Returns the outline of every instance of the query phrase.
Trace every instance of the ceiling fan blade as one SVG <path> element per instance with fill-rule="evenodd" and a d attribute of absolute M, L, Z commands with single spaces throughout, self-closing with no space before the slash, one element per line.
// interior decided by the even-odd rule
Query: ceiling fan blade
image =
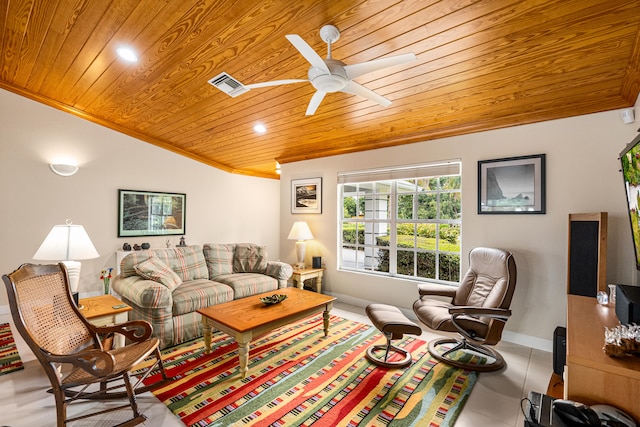
<path fill-rule="evenodd" d="M 385 107 L 391 104 L 391 101 L 386 98 L 367 88 L 359 84 L 352 81 L 349 81 L 341 91 L 344 92 L 360 96 L 375 102 Z"/>
<path fill-rule="evenodd" d="M 313 115 L 316 111 L 326 94 L 326 92 L 318 90 L 317 90 L 311 99 L 305 114 L 308 115 Z"/>
<path fill-rule="evenodd" d="M 394 66 L 399 65 L 417 60 L 416 54 L 411 53 L 410 53 L 384 58 L 374 60 L 361 63 L 343 66 L 349 79 L 354 79 L 365 74 L 380 70 Z"/>
<path fill-rule="evenodd" d="M 322 58 L 298 35 L 292 34 L 294 35 L 286 35 L 286 37 L 290 42 L 309 63 L 314 67 L 324 70 L 328 73 L 330 72 L 327 66 Z"/>
<path fill-rule="evenodd" d="M 253 84 L 245 85 L 246 88 L 250 89 L 266 87 L 281 85 L 307 82 L 310 80 L 302 79 L 287 79 L 283 80 L 279 80 L 257 83 Z"/>

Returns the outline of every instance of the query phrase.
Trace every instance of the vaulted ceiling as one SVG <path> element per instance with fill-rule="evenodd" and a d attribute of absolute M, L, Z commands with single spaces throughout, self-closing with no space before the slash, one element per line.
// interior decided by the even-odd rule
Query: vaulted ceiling
<path fill-rule="evenodd" d="M 275 178 L 276 161 L 283 163 L 422 141 L 430 139 L 627 107 L 634 104 L 640 89 L 640 0 L 270 0 L 1 0 L 0 5 L 0 87 L 229 172 Z M 324 58 L 327 48 L 318 33 L 325 23 L 337 26 L 342 35 L 332 46 L 332 57 L 351 64 L 412 52 L 417 55 L 417 61 L 358 77 L 354 80 L 392 101 L 386 108 L 363 98 L 339 92 L 327 94 L 314 115 L 304 115 L 315 89 L 309 82 L 253 89 L 233 98 L 209 84 L 208 80 L 224 71 L 244 84 L 284 79 L 306 79 L 309 64 L 284 36 L 296 33 Z M 139 55 L 138 63 L 125 63 L 116 54 L 116 47 L 129 44 Z M 252 128 L 259 121 L 268 131 L 259 135 Z"/>

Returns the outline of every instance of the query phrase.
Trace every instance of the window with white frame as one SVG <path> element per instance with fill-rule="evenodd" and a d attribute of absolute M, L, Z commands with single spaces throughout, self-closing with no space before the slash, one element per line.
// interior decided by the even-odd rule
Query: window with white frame
<path fill-rule="evenodd" d="M 341 232 L 339 269 L 344 270 L 354 270 L 376 274 L 436 281 L 446 283 L 458 283 L 460 279 L 461 184 L 461 164 L 459 160 L 444 162 L 364 171 L 342 172 L 338 174 L 338 191 L 341 201 L 342 211 L 339 220 L 339 228 Z"/>

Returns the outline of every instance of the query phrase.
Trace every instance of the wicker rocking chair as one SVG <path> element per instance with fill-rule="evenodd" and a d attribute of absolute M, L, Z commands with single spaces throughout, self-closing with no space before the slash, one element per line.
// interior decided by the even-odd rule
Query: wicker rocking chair
<path fill-rule="evenodd" d="M 146 321 L 131 321 L 118 325 L 102 327 L 94 326 L 85 319 L 73 302 L 69 288 L 67 272 L 64 264 L 44 265 L 25 264 L 12 273 L 2 276 L 6 287 L 12 315 L 16 327 L 43 367 L 50 381 L 56 404 L 57 426 L 61 427 L 72 421 L 130 407 L 133 412 L 133 418 L 118 425 L 133 426 L 144 422 L 146 417 L 138 411 L 135 395 L 158 386 L 167 380 L 160 355 L 158 338 L 151 338 L 152 328 Z M 127 404 L 67 419 L 67 404 L 79 399 L 106 400 L 128 398 Z M 128 372 L 136 365 L 151 355 L 155 355 L 156 361 L 133 386 Z M 156 367 L 160 368 L 163 379 L 150 386 L 142 386 L 142 380 Z M 111 348 L 115 333 L 124 335 L 131 343 L 121 348 Z"/>

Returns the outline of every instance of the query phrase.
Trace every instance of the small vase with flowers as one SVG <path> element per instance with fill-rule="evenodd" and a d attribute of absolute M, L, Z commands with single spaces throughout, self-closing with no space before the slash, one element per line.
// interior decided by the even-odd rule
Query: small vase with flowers
<path fill-rule="evenodd" d="M 104 288 L 104 294 L 106 295 L 110 294 L 110 280 L 111 282 L 113 268 L 106 268 L 108 269 L 103 269 L 101 272 L 100 280 L 104 281 L 103 282 Z"/>

